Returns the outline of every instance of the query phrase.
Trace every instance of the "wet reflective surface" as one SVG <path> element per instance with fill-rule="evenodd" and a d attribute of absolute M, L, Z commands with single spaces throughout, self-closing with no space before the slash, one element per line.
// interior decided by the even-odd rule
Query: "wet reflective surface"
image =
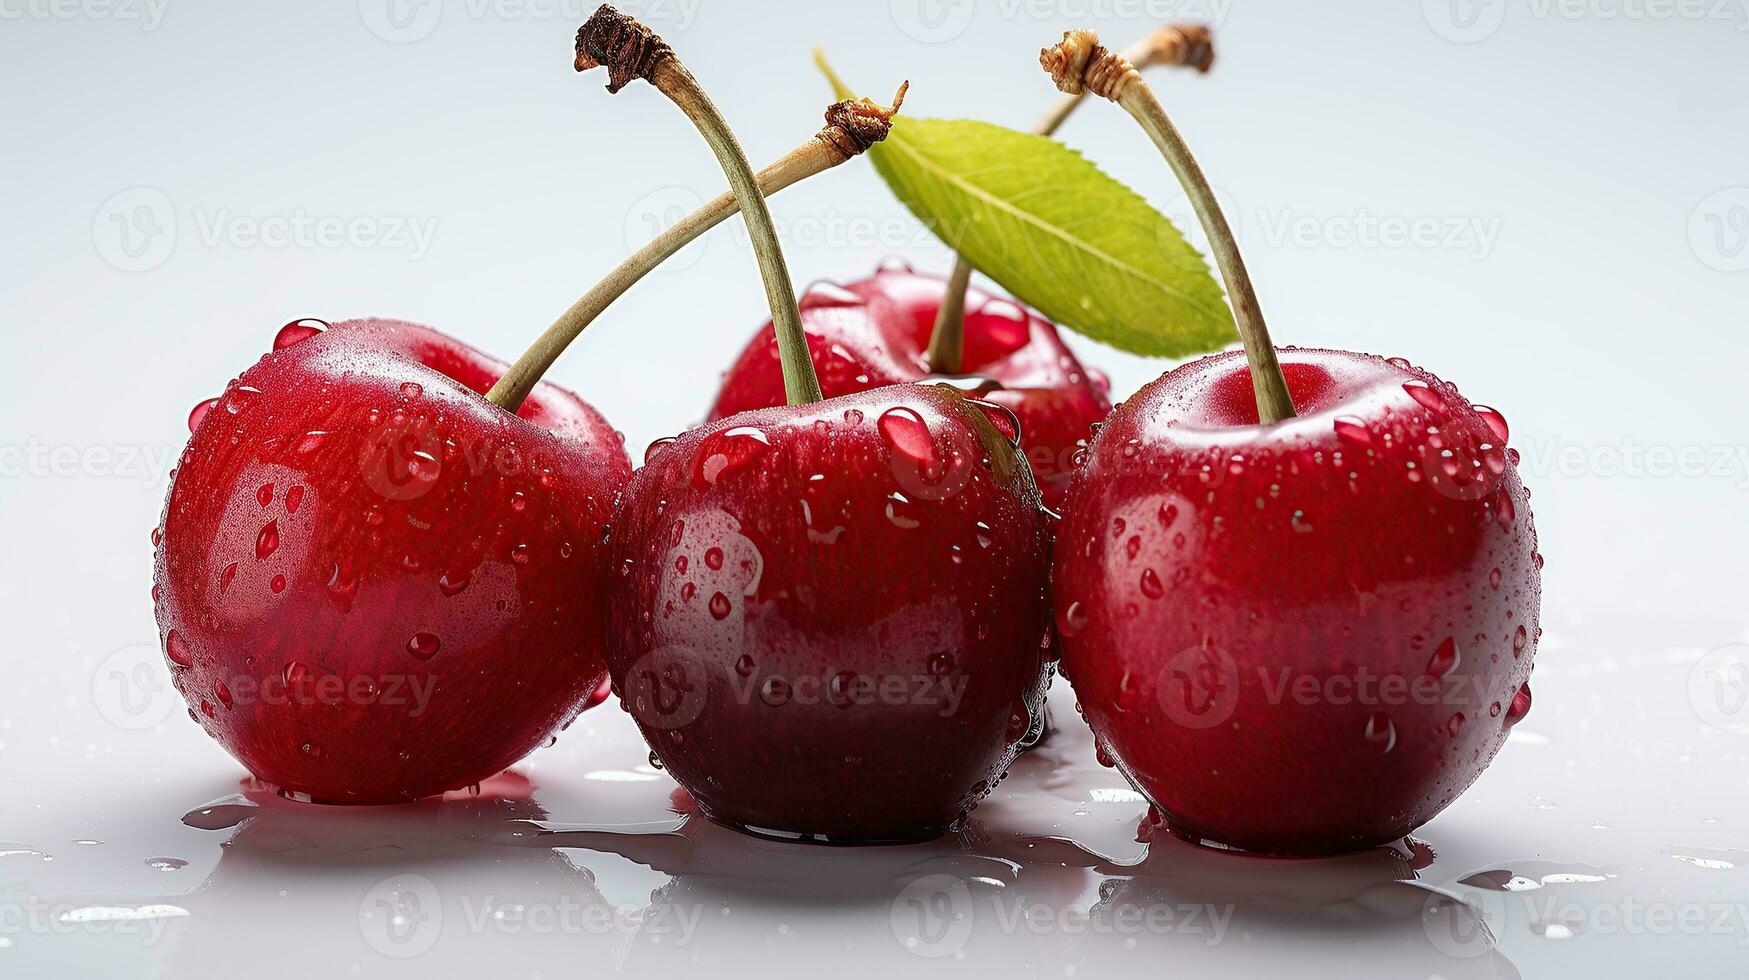
<path fill-rule="evenodd" d="M 601 969 L 653 977 L 684 968 L 761 972 L 814 967 L 862 977 L 973 967 L 1043 976 L 1175 974 L 1220 975 L 1564 976 L 1657 969 L 1672 958 L 1723 971 L 1749 962 L 1749 840 L 1740 817 L 1749 737 L 1707 722 L 1744 721 L 1729 661 L 1643 622 L 1550 625 L 1543 702 L 1472 791 L 1415 836 L 1369 852 L 1318 861 L 1257 858 L 1148 833 L 1144 805 L 1113 771 L 1100 766 L 1063 683 L 1051 692 L 1057 733 L 1021 760 L 961 834 L 922 846 L 829 848 L 753 838 L 706 821 L 648 755 L 626 715 L 611 704 L 587 713 L 552 746 L 473 791 L 405 807 L 339 808 L 299 803 L 247 778 L 179 716 L 133 734 L 109 728 L 87 746 L 71 745 L 72 730 L 46 736 L 81 765 L 55 769 L 33 751 L 45 733 L 2 729 L 7 792 L 0 806 L 0 963 L 9 975 L 211 976 L 246 965 L 253 976 L 427 976 L 479 969 L 495 976 L 568 976 Z M 94 700 L 66 715 L 95 732 Z"/>

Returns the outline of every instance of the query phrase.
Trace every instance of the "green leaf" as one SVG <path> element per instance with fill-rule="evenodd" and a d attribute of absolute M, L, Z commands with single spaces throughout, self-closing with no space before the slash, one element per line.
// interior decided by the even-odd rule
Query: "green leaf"
<path fill-rule="evenodd" d="M 1090 338 L 1136 354 L 1179 357 L 1217 350 L 1239 339 L 1230 309 L 1206 262 L 1164 215 L 1075 151 L 1055 141 L 979 121 L 920 118 L 899 115 L 886 140 L 868 151 L 874 166 L 898 198 L 941 239 L 1012 294 L 1047 317 Z M 817 51 L 816 60 L 840 99 L 856 97 Z"/>

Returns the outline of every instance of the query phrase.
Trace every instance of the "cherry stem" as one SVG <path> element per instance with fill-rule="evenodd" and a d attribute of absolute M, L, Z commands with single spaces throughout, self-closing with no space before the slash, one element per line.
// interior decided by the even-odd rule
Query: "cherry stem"
<path fill-rule="evenodd" d="M 668 228 L 631 255 L 568 308 L 506 372 L 487 394 L 488 400 L 514 413 L 558 358 L 583 331 L 633 285 L 673 255 L 741 209 L 733 191 L 726 191 Z M 826 125 L 808 140 L 759 172 L 758 187 L 766 197 L 850 160 L 885 138 L 907 88 L 902 85 L 890 108 L 865 99 L 837 102 L 826 108 Z"/>
<path fill-rule="evenodd" d="M 1211 32 L 1206 26 L 1191 24 L 1174 24 L 1159 28 L 1147 37 L 1125 49 L 1122 56 L 1139 70 L 1160 66 L 1187 67 L 1206 74 L 1215 60 Z M 935 373 L 959 374 L 963 366 L 964 305 L 973 266 L 962 256 L 957 256 L 939 308 L 925 357 L 930 370 Z M 1033 128 L 1032 133 L 1046 137 L 1053 136 L 1085 99 L 1087 92 L 1083 90 L 1063 96 Z"/>
<path fill-rule="evenodd" d="M 563 314 L 487 393 L 488 400 L 514 412 L 561 352 L 604 308 L 658 263 L 738 209 L 743 215 L 761 272 L 777 338 L 788 401 L 797 404 L 821 400 L 822 394 L 809 353 L 794 289 L 764 196 L 844 161 L 883 137 L 892 112 L 865 102 L 838 103 L 828 110 L 826 130 L 757 176 L 722 115 L 668 45 L 645 26 L 604 3 L 577 32 L 575 67 L 580 72 L 604 66 L 610 71 L 608 91 L 615 94 L 636 77 L 650 82 L 689 117 L 712 149 L 730 184 L 730 191 L 671 228 L 630 257 Z"/>
<path fill-rule="evenodd" d="M 1134 66 L 1099 43 L 1096 33 L 1088 30 L 1067 31 L 1061 44 L 1041 51 L 1040 61 L 1060 89 L 1073 95 L 1088 91 L 1117 103 L 1135 118 L 1159 149 L 1180 182 L 1206 234 L 1227 289 L 1250 369 L 1260 422 L 1270 424 L 1294 417 L 1295 410 L 1251 280 L 1234 236 L 1205 175 L 1167 113 Z"/>

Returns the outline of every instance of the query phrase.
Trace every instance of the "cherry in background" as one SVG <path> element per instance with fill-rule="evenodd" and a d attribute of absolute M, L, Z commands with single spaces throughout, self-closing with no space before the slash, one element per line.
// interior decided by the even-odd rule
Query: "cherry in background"
<path fill-rule="evenodd" d="M 603 537 L 614 495 L 631 474 L 620 438 L 597 412 L 566 390 L 544 384 L 512 415 L 482 397 L 506 366 L 428 327 L 386 320 L 353 320 L 326 329 L 305 320 L 282 329 L 272 352 L 190 416 L 192 437 L 177 469 L 158 532 L 154 595 L 165 651 L 191 716 L 252 771 L 286 790 L 329 803 L 391 803 L 468 786 L 516 762 L 574 717 L 606 677 L 598 619 L 604 582 Z"/>
<path fill-rule="evenodd" d="M 843 285 L 817 283 L 801 300 L 811 355 L 825 395 L 835 396 L 932 376 L 968 376 L 958 383 L 1011 410 L 1021 423 L 1024 451 L 1049 509 L 1061 510 L 1076 454 L 1093 429 L 1111 410 L 1108 379 L 1082 365 L 1050 321 L 1016 302 L 967 287 L 972 268 L 962 257 L 947 279 L 915 273 L 906 265 L 885 265 L 870 278 Z M 709 417 L 714 420 L 742 411 L 784 404 L 785 394 L 775 337 L 769 323 L 760 329 L 726 374 Z M 1162 64 L 1207 73 L 1215 60 L 1211 32 L 1201 25 L 1177 24 L 1160 28 L 1125 51 L 1139 69 Z M 1052 136 L 1082 102 L 1081 94 L 1062 98 L 1033 129 L 1039 135 Z"/>
<path fill-rule="evenodd" d="M 1016 302 L 971 289 L 966 292 L 963 357 L 958 374 L 974 376 L 977 396 L 1010 409 L 1020 422 L 1025 452 L 1049 508 L 1058 509 L 1067 490 L 1073 454 L 1110 410 L 1108 380 L 1083 366 L 1050 322 Z M 869 278 L 844 285 L 815 284 L 800 301 L 810 352 L 825 395 L 834 396 L 931 377 L 927 349 L 949 282 L 889 264 Z M 747 410 L 783 404 L 785 396 L 774 333 L 767 322 L 739 356 L 726 375 L 709 416 L 713 421 Z"/>
<path fill-rule="evenodd" d="M 1065 669 L 1101 750 L 1154 804 L 1167 827 L 1186 836 L 1265 853 L 1312 854 L 1362 849 L 1401 837 L 1439 812 L 1477 778 L 1530 707 L 1529 675 L 1539 633 L 1541 556 L 1504 418 L 1409 362 L 1349 352 L 1274 348 L 1229 228 L 1198 165 L 1145 83 L 1089 31 L 1073 31 L 1040 58 L 1064 91 L 1093 91 L 1130 111 L 1171 164 L 1202 222 L 1228 288 L 1245 351 L 1202 358 L 1171 371 L 1119 406 L 1099 431 L 1074 479 L 1054 552 L 1053 598 Z"/>

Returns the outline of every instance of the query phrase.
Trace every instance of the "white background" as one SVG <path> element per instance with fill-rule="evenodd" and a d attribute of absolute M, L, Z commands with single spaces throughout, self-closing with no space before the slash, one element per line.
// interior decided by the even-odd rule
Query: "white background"
<path fill-rule="evenodd" d="M 1213 958 L 1180 933 L 1090 939 L 1054 925 L 1041 936 L 980 917 L 971 941 L 937 960 L 908 956 L 887 918 L 911 856 L 844 869 L 845 856 L 744 856 L 741 839 L 693 826 L 689 839 L 732 870 L 590 850 L 559 850 L 512 874 L 502 854 L 434 844 L 427 825 L 381 829 L 412 857 L 363 870 L 334 854 L 378 854 L 377 829 L 284 816 L 225 871 L 217 844 L 232 832 L 190 830 L 181 815 L 236 788 L 242 770 L 179 716 L 136 732 L 115 723 L 97 688 L 116 663 L 152 663 L 148 540 L 188 410 L 261 355 L 286 320 L 383 315 L 428 322 L 507 359 L 651 231 L 722 187 L 711 156 L 684 120 L 646 86 L 612 97 L 570 69 L 572 34 L 591 6 L 544 0 L 226 4 L 217 0 L 0 0 L 0 320 L 9 382 L 0 387 L 0 904 L 174 905 L 161 941 L 0 925 L 0 974 L 203 975 L 224 965 L 261 971 L 462 969 L 475 954 L 503 975 L 573 975 L 599 954 L 627 969 L 679 961 L 745 973 L 981 965 L 1036 972 L 1284 967 L 1342 976 L 1362 955 L 1405 975 L 1632 973 L 1713 976 L 1749 962 L 1749 920 L 1680 935 L 1602 924 L 1632 902 L 1726 909 L 1749 900 L 1742 861 L 1746 745 L 1687 683 L 1707 652 L 1748 641 L 1749 443 L 1741 400 L 1749 309 L 1749 8 L 1736 0 L 1500 0 L 1314 4 L 1281 0 L 867 0 L 851 4 L 654 0 L 628 6 L 673 42 L 763 164 L 813 132 L 830 93 L 808 61 L 820 43 L 851 82 L 879 97 L 909 77 L 908 113 L 1028 124 L 1055 97 L 1034 56 L 1069 26 L 1091 25 L 1121 46 L 1167 18 L 1214 22 L 1219 63 L 1207 78 L 1157 72 L 1152 79 L 1228 204 L 1278 341 L 1408 356 L 1509 417 L 1548 561 L 1535 710 L 1490 773 L 1420 835 L 1441 857 L 1415 876 L 1429 887 L 1513 865 L 1610 868 L 1605 882 L 1566 883 L 1585 920 L 1564 939 L 1513 904 L 1492 955 L 1450 961 L 1412 920 L 1405 940 L 1373 901 L 1325 894 L 1323 869 L 1266 863 L 1213 900 L 1239 911 Z M 554 369 L 641 446 L 699 419 L 722 368 L 765 316 L 752 258 L 732 223 L 618 303 Z M 854 278 L 894 253 L 941 272 L 949 259 L 860 161 L 773 200 L 796 281 Z M 992 834 L 1067 834 L 1133 861 L 1136 804 L 1071 729 L 979 811 Z M 591 873 L 604 895 L 642 907 L 656 886 L 708 905 L 712 937 L 651 954 L 648 939 L 506 936 L 467 929 L 456 899 L 509 891 L 538 906 L 571 888 Z M 550 823 L 663 817 L 667 779 L 640 769 L 636 737 L 612 710 L 586 719 L 526 767 Z M 376 951 L 360 901 L 392 874 L 434 875 L 434 861 L 473 884 L 443 885 L 442 952 L 406 961 Z M 1184 210 L 1157 154 L 1125 115 L 1089 104 L 1061 135 L 1170 213 Z M 1081 343 L 1124 395 L 1170 366 Z M 1191 854 L 1172 879 L 1208 885 L 1256 862 Z M 822 879 L 870 883 L 868 903 L 785 898 Z M 1085 913 L 1102 873 L 1082 868 L 1050 907 Z M 318 219 L 349 229 L 340 241 L 275 240 L 273 232 Z M 266 860 L 271 833 L 294 837 L 307 862 Z M 1380 239 L 1380 230 L 1435 228 L 1421 243 Z M 170 855 L 190 865 L 158 872 L 145 859 Z M 1075 724 L 1060 688 L 1057 719 Z"/>

